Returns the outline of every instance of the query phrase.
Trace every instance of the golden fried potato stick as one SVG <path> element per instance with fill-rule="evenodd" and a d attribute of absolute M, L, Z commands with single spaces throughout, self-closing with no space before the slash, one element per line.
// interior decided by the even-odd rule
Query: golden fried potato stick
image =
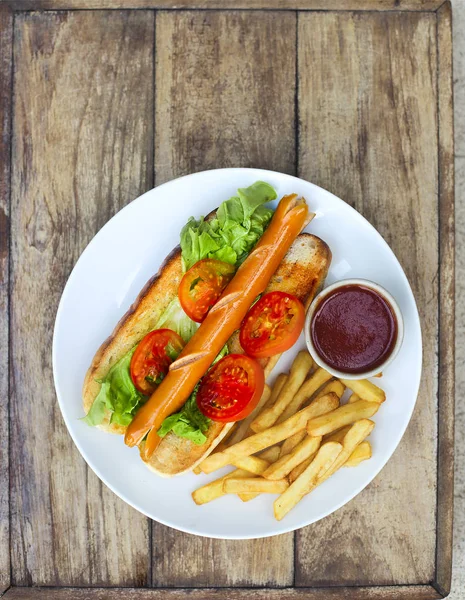
<path fill-rule="evenodd" d="M 306 380 L 298 390 L 278 420 L 280 422 L 285 420 L 297 412 L 315 393 L 319 388 L 329 381 L 333 376 L 322 368 L 318 368 L 311 376 L 310 378 Z"/>
<path fill-rule="evenodd" d="M 336 442 L 329 442 L 321 446 L 315 457 L 309 465 L 303 472 L 284 492 L 274 503 L 274 512 L 276 520 L 281 520 L 302 498 L 316 487 L 318 479 L 322 477 L 330 468 L 342 450 L 342 445 Z"/>
<path fill-rule="evenodd" d="M 279 453 L 280 449 L 278 445 L 268 448 L 259 454 L 260 458 L 266 461 L 270 464 L 275 462 L 279 457 Z M 257 492 L 254 493 L 250 492 L 238 493 L 239 498 L 244 502 L 250 501 L 260 494 Z"/>
<path fill-rule="evenodd" d="M 285 421 L 266 430 L 253 435 L 226 449 L 222 452 L 210 455 L 199 465 L 204 473 L 210 473 L 231 463 L 235 460 L 244 456 L 249 456 L 278 443 L 297 432 L 305 429 L 307 422 L 317 416 L 333 410 L 338 406 L 339 400 L 335 393 L 330 393 L 320 398 Z"/>
<path fill-rule="evenodd" d="M 266 429 L 274 425 L 280 416 L 292 400 L 304 381 L 313 363 L 313 361 L 307 351 L 300 351 L 292 365 L 290 371 L 288 378 L 282 389 L 280 394 L 274 404 L 260 413 L 251 424 L 251 429 L 257 433 Z"/>
<path fill-rule="evenodd" d="M 342 444 L 342 450 L 333 464 L 325 473 L 318 478 L 317 485 L 319 485 L 333 474 L 345 464 L 360 443 L 370 434 L 376 424 L 368 419 L 364 418 L 354 423 L 344 437 Z"/>
<path fill-rule="evenodd" d="M 375 402 L 370 402 L 363 400 L 341 406 L 332 411 L 317 417 L 309 421 L 306 428 L 309 435 L 314 436 L 322 436 L 335 431 L 345 426 L 361 419 L 365 419 L 371 417 L 378 411 L 380 404 Z"/>
<path fill-rule="evenodd" d="M 236 469 L 235 470 L 195 490 L 192 494 L 192 498 L 197 505 L 205 504 L 224 495 L 223 484 L 225 480 L 231 477 L 239 478 L 242 477 L 250 477 L 251 475 L 248 471 Z"/>
<path fill-rule="evenodd" d="M 367 379 L 361 380 L 351 380 L 341 379 L 342 383 L 356 394 L 362 399 L 368 401 L 381 403 L 385 401 L 386 395 L 384 391 L 380 388 Z"/>
<path fill-rule="evenodd" d="M 269 480 L 259 477 L 253 478 L 228 478 L 223 483 L 223 491 L 226 493 L 267 493 L 278 494 L 284 492 L 289 486 L 287 479 L 283 479 L 274 481 Z"/>
<path fill-rule="evenodd" d="M 271 465 L 262 473 L 264 478 L 274 480 L 278 480 L 287 476 L 292 470 L 295 467 L 311 456 L 312 456 L 318 451 L 322 438 L 320 437 L 311 437 L 307 435 L 289 454 L 287 454 Z"/>
<path fill-rule="evenodd" d="M 371 445 L 369 441 L 363 441 L 360 445 L 356 447 L 349 458 L 344 465 L 344 467 L 356 467 L 362 462 L 371 458 L 372 454 L 372 450 Z"/>
<path fill-rule="evenodd" d="M 334 380 L 326 384 L 319 393 L 315 396 L 314 400 L 333 391 L 340 399 L 345 391 L 345 387 L 340 381 Z M 303 440 L 306 435 L 306 431 L 302 431 L 295 434 L 286 440 L 284 442 L 281 447 L 280 457 L 291 452 L 293 448 Z"/>
<path fill-rule="evenodd" d="M 311 456 L 295 467 L 290 473 L 288 477 L 289 482 L 292 483 L 298 478 L 301 473 L 303 473 L 315 457 L 316 453 L 315 454 Z"/>
<path fill-rule="evenodd" d="M 361 399 L 357 394 L 353 393 L 352 393 L 348 400 L 348 404 L 353 403 Z"/>

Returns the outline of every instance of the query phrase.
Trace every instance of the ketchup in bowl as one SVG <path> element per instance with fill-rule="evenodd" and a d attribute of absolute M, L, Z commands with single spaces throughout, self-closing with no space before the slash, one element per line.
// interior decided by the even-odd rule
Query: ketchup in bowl
<path fill-rule="evenodd" d="M 310 335 L 315 351 L 328 366 L 340 372 L 354 375 L 368 373 L 383 365 L 389 358 L 395 348 L 398 335 L 398 322 L 393 308 L 386 298 L 373 288 L 356 283 L 338 286 L 324 296 L 315 307 L 310 324 Z"/>

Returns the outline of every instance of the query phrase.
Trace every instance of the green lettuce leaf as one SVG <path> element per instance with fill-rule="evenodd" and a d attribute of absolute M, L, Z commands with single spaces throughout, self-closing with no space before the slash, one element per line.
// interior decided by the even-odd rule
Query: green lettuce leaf
<path fill-rule="evenodd" d="M 213 365 L 223 358 L 223 357 L 229 353 L 228 347 L 227 344 L 225 344 L 220 352 L 217 356 L 212 363 L 212 365 Z"/>
<path fill-rule="evenodd" d="M 163 437 L 172 430 L 178 437 L 186 438 L 198 445 L 204 444 L 207 438 L 205 434 L 208 430 L 210 423 L 210 419 L 204 416 L 197 407 L 196 398 L 198 385 L 180 411 L 166 418 L 157 432 L 160 437 Z"/>
<path fill-rule="evenodd" d="M 199 326 L 200 325 L 189 318 L 181 307 L 178 296 L 176 296 L 168 306 L 157 323 L 154 329 L 167 328 L 172 330 L 179 334 L 183 339 L 187 343 L 194 334 Z"/>
<path fill-rule="evenodd" d="M 262 205 L 276 198 L 276 192 L 273 187 L 266 183 L 258 181 L 247 188 L 239 189 L 237 195 L 222 203 L 217 212 L 216 217 L 207 223 L 202 216 L 198 221 L 191 217 L 181 232 L 181 244 L 183 267 L 186 271 L 197 262 L 205 258 L 216 258 L 237 266 L 241 264 L 262 235 L 272 217 L 273 211 Z"/>
<path fill-rule="evenodd" d="M 129 368 L 134 349 L 129 352 L 112 367 L 106 377 L 101 383 L 101 389 L 92 406 L 89 412 L 83 420 L 90 425 L 95 426 L 101 424 L 104 418 L 106 408 L 111 412 L 110 422 L 118 425 L 127 426 L 132 420 L 136 412 L 146 399 L 135 387 L 130 376 L 130 372 Z"/>

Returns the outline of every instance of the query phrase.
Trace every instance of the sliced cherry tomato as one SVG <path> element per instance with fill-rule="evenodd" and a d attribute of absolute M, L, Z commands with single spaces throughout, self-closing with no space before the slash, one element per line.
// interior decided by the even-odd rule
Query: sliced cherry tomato
<path fill-rule="evenodd" d="M 242 347 L 247 354 L 255 358 L 266 358 L 280 353 L 290 348 L 297 340 L 302 330 L 305 319 L 305 309 L 299 298 L 287 293 L 276 291 L 266 294 L 253 305 L 242 322 L 239 339 Z"/>
<path fill-rule="evenodd" d="M 207 314 L 210 308 L 215 304 L 225 288 L 234 275 L 235 269 L 233 265 L 214 259 L 203 259 L 195 264 L 186 272 L 181 281 L 178 293 L 181 306 L 189 317 L 196 322 L 202 322 Z"/>
<path fill-rule="evenodd" d="M 243 354 L 231 354 L 226 356 L 213 366 L 202 379 L 199 388 L 196 399 L 198 407 L 203 414 L 215 421 L 224 422 L 234 422 L 242 419 L 249 415 L 256 406 L 263 392 L 265 382 L 263 368 L 253 359 Z"/>
<path fill-rule="evenodd" d="M 156 388 L 168 372 L 170 364 L 175 360 L 185 345 L 183 339 L 175 332 L 169 329 L 158 329 L 147 334 L 138 345 L 132 357 L 130 365 L 130 372 L 131 378 L 136 388 L 144 395 L 151 395 Z"/>

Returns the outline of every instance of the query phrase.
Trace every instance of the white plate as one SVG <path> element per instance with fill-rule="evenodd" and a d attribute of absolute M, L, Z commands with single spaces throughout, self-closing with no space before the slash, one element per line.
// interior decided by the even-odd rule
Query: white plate
<path fill-rule="evenodd" d="M 395 450 L 408 424 L 416 401 L 421 373 L 422 349 L 419 317 L 412 291 L 400 264 L 384 240 L 364 218 L 347 204 L 330 193 L 312 184 L 288 175 L 256 169 L 223 169 L 194 174 L 167 183 L 146 193 L 123 209 L 102 228 L 80 257 L 65 287 L 56 318 L 53 345 L 53 370 L 58 399 L 66 425 L 81 454 L 100 479 L 125 501 L 144 514 L 176 529 L 203 536 L 231 539 L 259 538 L 284 533 L 312 523 L 328 515 L 352 499 L 376 476 Z M 178 244 L 180 231 L 190 215 L 203 216 L 236 193 L 237 188 L 250 185 L 257 180 L 264 180 L 275 187 L 279 198 L 287 193 L 296 192 L 304 196 L 316 216 L 307 229 L 329 243 L 334 259 L 326 283 L 343 278 L 367 278 L 381 284 L 397 299 L 404 316 L 405 334 L 402 350 L 379 382 L 386 392 L 388 398 L 374 418 L 376 426 L 372 435 L 373 457 L 356 468 L 341 470 L 302 501 L 279 523 L 273 517 L 273 496 L 262 495 L 247 504 L 236 497 L 227 496 L 203 506 L 195 506 L 190 494 L 195 488 L 217 477 L 218 473 L 207 476 L 190 474 L 169 479 L 159 478 L 147 469 L 138 456 L 138 450 L 125 447 L 122 437 L 103 433 L 78 420 L 83 416 L 81 393 L 84 376 L 95 352 L 173 247 Z M 288 369 L 295 355 L 304 345 L 303 336 L 297 345 L 283 356 L 274 373 Z"/>

